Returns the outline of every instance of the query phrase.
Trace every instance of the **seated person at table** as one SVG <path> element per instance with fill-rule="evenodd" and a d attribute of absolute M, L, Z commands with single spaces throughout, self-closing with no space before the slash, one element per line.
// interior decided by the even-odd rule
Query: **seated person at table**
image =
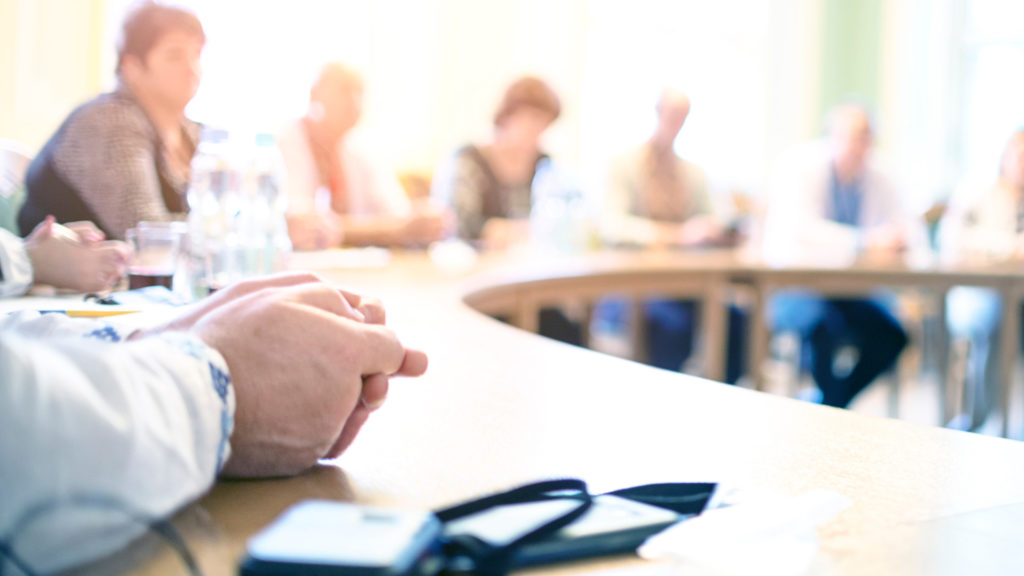
<path fill-rule="evenodd" d="M 56 224 L 52 216 L 48 216 L 24 240 L 0 228 L 0 297 L 22 296 L 34 283 L 81 292 L 102 292 L 111 289 L 120 282 L 131 256 L 131 249 L 127 244 L 117 241 L 105 241 L 103 233 L 89 222 L 74 222 L 64 226 Z"/>
<path fill-rule="evenodd" d="M 542 135 L 559 116 L 561 108 L 558 96 L 545 82 L 535 77 L 528 76 L 519 79 L 507 88 L 493 120 L 493 137 L 488 143 L 464 145 L 439 171 L 434 181 L 432 194 L 455 211 L 457 236 L 461 239 L 490 248 L 501 249 L 527 239 L 532 187 L 539 165 L 549 157 L 540 148 Z"/>
<path fill-rule="evenodd" d="M 764 247 L 768 260 L 798 265 L 811 252 L 832 252 L 842 255 L 859 253 L 869 257 L 891 258 L 906 250 L 913 235 L 900 203 L 899 192 L 888 175 L 870 154 L 873 133 L 870 117 L 863 107 L 846 103 L 829 114 L 828 138 L 800 150 L 786 159 L 776 175 L 766 217 Z M 795 331 L 810 344 L 812 374 L 822 394 L 822 403 L 845 408 L 860 391 L 893 365 L 907 343 L 905 332 L 880 298 L 826 298 L 800 291 L 787 291 L 777 295 L 769 305 L 771 324 L 776 329 Z M 851 345 L 857 350 L 857 360 L 849 370 L 837 370 L 836 353 L 845 345 Z"/>
<path fill-rule="evenodd" d="M 647 142 L 613 161 L 602 216 L 602 235 L 608 244 L 660 248 L 691 248 L 721 243 L 726 239 L 725 230 L 712 215 L 706 174 L 699 166 L 680 157 L 674 150 L 675 141 L 690 112 L 691 102 L 687 95 L 675 89 L 664 89 L 656 106 L 657 120 L 654 132 Z M 679 370 L 692 352 L 697 316 L 696 304 L 692 301 L 651 300 L 644 307 L 649 363 L 665 369 Z M 730 336 L 726 382 L 734 383 L 740 377 L 742 349 L 740 342 L 742 316 L 738 310 L 730 308 Z M 598 314 L 616 314 L 616 309 L 623 309 L 617 301 L 607 300 L 599 306 Z"/>
<path fill-rule="evenodd" d="M 199 60 L 205 39 L 201 24 L 192 12 L 145 1 L 125 18 L 118 55 L 116 91 L 99 96 L 74 110 L 31 163 L 26 178 L 27 197 L 17 219 L 21 234 L 27 234 L 50 213 L 60 222 L 93 221 L 111 239 L 123 239 L 125 231 L 141 221 L 167 221 L 180 218 L 187 210 L 186 191 L 190 173 L 190 163 L 198 142 L 198 125 L 185 118 L 185 108 L 198 89 L 200 77 Z"/>
<path fill-rule="evenodd" d="M 207 492 L 218 476 L 258 477 L 296 474 L 315 465 L 319 459 L 337 457 L 349 446 L 372 411 L 385 402 L 389 376 L 423 374 L 427 356 L 403 346 L 394 333 L 379 324 L 385 315 L 379 304 L 338 290 L 308 274 L 291 274 L 244 282 L 222 290 L 165 325 L 132 332 L 100 321 L 29 312 L 0 318 L 0 452 L 0 480 L 4 493 L 0 514 L 0 572 L 14 564 L 27 573 L 52 573 L 108 554 L 136 539 L 149 523 L 157 523 Z"/>
<path fill-rule="evenodd" d="M 359 121 L 362 112 L 363 82 L 359 74 L 349 66 L 332 62 L 324 67 L 311 90 L 309 110 L 305 117 L 286 126 L 277 137 L 286 168 L 286 186 L 289 203 L 288 227 L 293 246 L 300 250 L 324 249 L 344 243 L 350 245 L 409 246 L 427 245 L 444 235 L 444 214 L 427 203 L 412 204 L 396 178 L 376 165 L 351 142 L 350 132 Z"/>
<path fill-rule="evenodd" d="M 540 148 L 541 135 L 558 118 L 561 108 L 559 98 L 548 84 L 534 76 L 525 76 L 512 83 L 506 90 L 493 119 L 493 136 L 490 142 L 463 146 L 438 171 L 433 183 L 432 195 L 454 210 L 457 237 L 470 243 L 490 249 L 505 249 L 528 239 L 533 182 L 539 166 L 549 158 Z M 581 327 L 556 308 L 541 308 L 538 331 L 543 335 L 574 344 L 582 343 Z"/>
<path fill-rule="evenodd" d="M 966 183 L 958 189 L 940 226 L 939 239 L 943 259 L 951 263 L 967 263 L 978 264 L 1024 260 L 1024 128 L 1013 134 L 1005 146 L 996 182 Z M 974 287 L 956 287 L 950 291 L 947 302 L 947 320 L 951 335 L 965 339 L 970 344 L 967 359 L 967 379 L 974 394 L 972 424 L 980 424 L 986 415 L 993 381 L 988 375 L 992 365 L 990 350 L 991 338 L 999 328 L 1002 311 L 1001 297 L 994 290 Z"/>

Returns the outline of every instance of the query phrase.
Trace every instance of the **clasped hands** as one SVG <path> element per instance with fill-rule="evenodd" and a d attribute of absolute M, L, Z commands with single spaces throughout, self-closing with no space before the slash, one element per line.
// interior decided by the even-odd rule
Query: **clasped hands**
<path fill-rule="evenodd" d="M 241 282 L 219 291 L 183 315 L 162 326 L 134 333 L 133 339 L 168 330 L 191 332 L 222 354 L 229 367 L 235 392 L 236 408 L 230 455 L 222 473 L 229 476 L 270 476 L 295 474 L 316 464 L 318 459 L 338 457 L 352 442 L 371 413 L 385 402 L 390 376 L 417 376 L 426 372 L 427 358 L 423 352 L 404 347 L 393 332 L 385 327 L 385 311 L 380 302 L 334 288 L 310 273 L 292 273 Z"/>

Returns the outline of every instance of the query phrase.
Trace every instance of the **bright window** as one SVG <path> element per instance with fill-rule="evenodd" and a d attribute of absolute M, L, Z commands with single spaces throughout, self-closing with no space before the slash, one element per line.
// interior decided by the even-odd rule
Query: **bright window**
<path fill-rule="evenodd" d="M 188 110 L 194 120 L 247 131 L 274 131 L 285 121 L 304 113 L 309 86 L 320 63 L 335 59 L 347 60 L 367 73 L 367 90 L 361 134 L 373 150 L 384 152 L 383 161 L 399 168 L 429 171 L 457 146 L 489 135 L 492 113 L 505 86 L 520 74 L 534 73 L 549 81 L 563 98 L 563 116 L 549 132 L 546 145 L 556 160 L 578 174 L 589 190 L 600 193 L 609 157 L 645 140 L 653 126 L 655 101 L 661 86 L 673 85 L 691 93 L 693 112 L 677 144 L 680 153 L 705 167 L 714 183 L 756 191 L 774 154 L 766 130 L 768 74 L 773 68 L 770 35 L 784 35 L 772 27 L 771 7 L 800 4 L 798 0 L 637 1 L 597 0 L 379 0 L 183 0 L 203 21 L 209 40 L 203 56 L 204 77 L 200 91 Z M 110 0 L 110 30 L 115 33 L 129 0 Z"/>
<path fill-rule="evenodd" d="M 970 177 L 986 178 L 990 181 L 995 178 L 1003 149 L 1011 133 L 1024 126 L 1024 15 L 1024 2 L 1001 0 L 965 0 L 965 23 L 963 33 L 963 92 L 960 149 L 959 153 L 964 174 Z"/>

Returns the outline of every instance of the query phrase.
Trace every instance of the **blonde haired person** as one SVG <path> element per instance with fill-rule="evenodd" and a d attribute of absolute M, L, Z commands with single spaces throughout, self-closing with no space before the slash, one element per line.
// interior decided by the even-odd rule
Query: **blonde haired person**
<path fill-rule="evenodd" d="M 660 94 L 655 109 L 657 122 L 649 140 L 612 160 L 601 219 L 601 232 L 606 244 L 647 249 L 657 248 L 690 249 L 724 242 L 729 235 L 712 214 L 707 175 L 700 166 L 681 157 L 675 152 L 674 144 L 692 110 L 689 95 L 675 88 L 664 88 Z M 697 302 L 686 300 L 652 299 L 644 304 L 647 359 L 650 364 L 668 370 L 680 370 L 691 355 L 697 330 Z M 742 374 L 742 329 L 744 317 L 736 307 L 729 307 L 729 336 L 725 382 L 735 383 Z M 610 299 L 599 304 L 597 313 L 605 315 L 616 324 L 624 323 L 625 306 L 621 301 Z"/>
<path fill-rule="evenodd" d="M 278 143 L 286 168 L 285 185 L 289 199 L 288 218 L 289 234 L 294 247 L 300 250 L 322 249 L 339 245 L 420 246 L 441 238 L 444 233 L 445 215 L 427 203 L 414 204 L 410 202 L 396 177 L 352 142 L 351 133 L 362 117 L 364 85 L 363 77 L 351 66 L 337 61 L 323 66 L 311 90 L 308 111 L 304 117 L 285 126 L 278 135 Z"/>

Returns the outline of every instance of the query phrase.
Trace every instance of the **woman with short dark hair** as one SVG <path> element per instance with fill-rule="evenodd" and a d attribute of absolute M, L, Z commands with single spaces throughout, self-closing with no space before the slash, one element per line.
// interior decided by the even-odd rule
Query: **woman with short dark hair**
<path fill-rule="evenodd" d="M 26 178 L 27 199 L 19 214 L 18 225 L 24 235 L 51 214 L 60 222 L 94 221 L 109 238 L 123 239 L 125 231 L 141 221 L 166 221 L 180 218 L 187 210 L 185 196 L 190 174 L 190 163 L 198 142 L 199 126 L 185 118 L 185 108 L 198 89 L 200 77 L 199 58 L 206 39 L 201 23 L 192 12 L 154 2 L 144 2 L 125 18 L 118 50 L 118 88 L 81 105 L 69 115 L 30 165 Z"/>
<path fill-rule="evenodd" d="M 560 115 L 561 107 L 558 97 L 548 84 L 536 77 L 525 76 L 512 83 L 506 90 L 494 116 L 494 137 L 486 144 L 469 144 L 457 150 L 448 168 L 441 170 L 434 184 L 434 194 L 452 206 L 456 216 L 458 237 L 491 247 L 501 248 L 520 239 L 531 208 L 531 185 L 538 166 L 547 156 L 540 148 L 540 139 L 543 133 Z"/>

